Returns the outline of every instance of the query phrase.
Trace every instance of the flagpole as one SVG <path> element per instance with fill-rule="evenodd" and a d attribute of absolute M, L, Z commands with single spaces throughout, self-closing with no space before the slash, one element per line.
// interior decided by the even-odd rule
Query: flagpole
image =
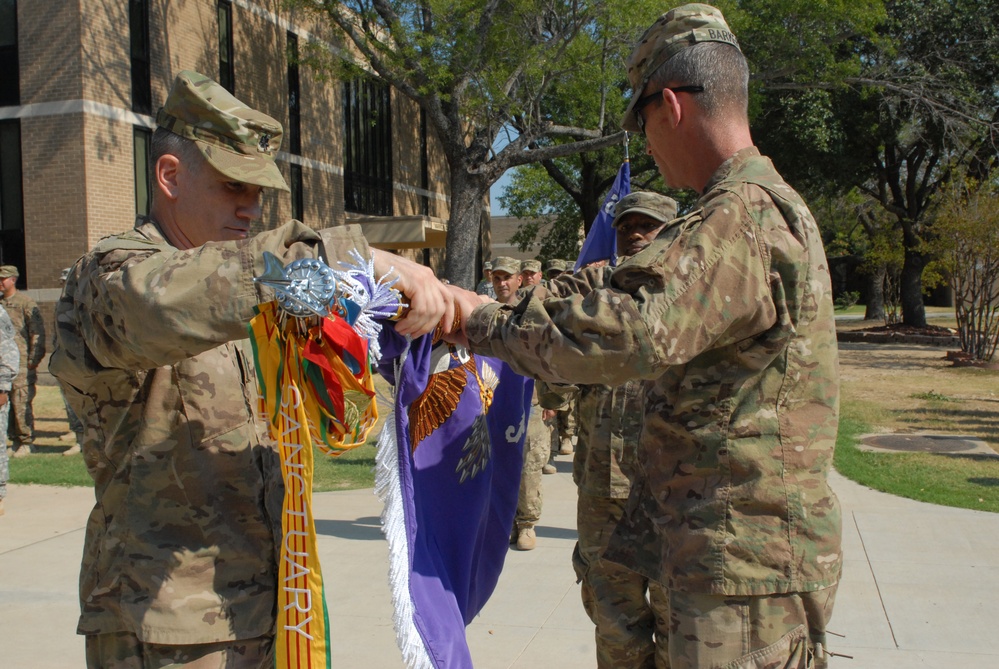
<path fill-rule="evenodd" d="M 630 162 L 629 151 L 629 135 L 628 131 L 625 131 L 624 138 L 624 158 L 625 162 Z"/>

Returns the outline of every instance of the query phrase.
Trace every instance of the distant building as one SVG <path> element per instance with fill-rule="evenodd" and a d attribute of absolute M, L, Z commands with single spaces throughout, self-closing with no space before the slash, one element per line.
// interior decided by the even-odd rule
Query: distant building
<path fill-rule="evenodd" d="M 521 251 L 518 246 L 510 241 L 512 237 L 524 220 L 516 217 L 506 216 L 492 216 L 490 221 L 492 239 L 491 250 L 492 257 L 501 256 L 511 257 L 520 260 L 536 258 L 537 250 L 533 248 L 527 251 Z"/>
<path fill-rule="evenodd" d="M 433 266 L 441 264 L 449 209 L 446 161 L 417 104 L 370 76 L 348 81 L 322 81 L 293 56 L 309 41 L 316 41 L 318 32 L 299 16 L 282 10 L 280 0 L 190 0 L 183 2 L 140 0 L 8 0 L 0 2 L 0 263 L 20 267 L 23 287 L 49 310 L 58 296 L 59 274 L 104 236 L 131 228 L 136 212 L 146 213 L 150 197 L 148 150 L 156 115 L 178 70 L 193 69 L 217 80 L 240 99 L 282 121 L 286 133 L 277 162 L 292 190 L 264 194 L 261 230 L 295 217 L 316 228 L 360 222 L 369 238 L 382 248 L 413 250 L 406 254 Z"/>

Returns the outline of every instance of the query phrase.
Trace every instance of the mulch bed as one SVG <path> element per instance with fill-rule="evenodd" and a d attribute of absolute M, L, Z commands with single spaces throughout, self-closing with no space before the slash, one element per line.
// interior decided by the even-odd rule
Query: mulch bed
<path fill-rule="evenodd" d="M 839 342 L 858 342 L 926 345 L 944 347 L 960 347 L 960 341 L 955 331 L 949 328 L 929 325 L 922 327 L 917 327 L 898 324 L 873 326 L 857 330 L 841 331 L 836 334 Z"/>
<path fill-rule="evenodd" d="M 955 367 L 974 367 L 984 369 L 999 370 L 999 362 L 984 362 L 976 360 L 960 349 L 960 339 L 955 330 L 951 328 L 929 325 L 918 327 L 900 324 L 880 325 L 849 331 L 839 331 L 836 338 L 840 342 L 855 342 L 926 345 L 959 349 L 947 351 L 945 356 Z"/>

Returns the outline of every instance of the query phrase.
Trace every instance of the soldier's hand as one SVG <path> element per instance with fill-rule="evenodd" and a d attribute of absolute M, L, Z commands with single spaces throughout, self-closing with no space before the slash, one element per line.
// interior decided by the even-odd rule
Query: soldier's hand
<path fill-rule="evenodd" d="M 396 331 L 401 334 L 416 337 L 429 333 L 443 320 L 445 332 L 449 332 L 454 318 L 454 305 L 445 285 L 438 280 L 431 269 L 400 256 L 378 249 L 372 249 L 376 277 L 389 273 L 390 278 L 399 277 L 395 287 L 403 293 L 410 308 L 396 325 Z"/>
<path fill-rule="evenodd" d="M 453 301 L 458 329 L 445 336 L 445 340 L 451 343 L 466 346 L 468 342 L 464 332 L 467 319 L 475 308 L 483 304 L 494 302 L 491 298 L 451 285 L 446 286 Z"/>
<path fill-rule="evenodd" d="M 0 409 L 7 404 L 9 395 L 8 391 L 0 391 Z"/>

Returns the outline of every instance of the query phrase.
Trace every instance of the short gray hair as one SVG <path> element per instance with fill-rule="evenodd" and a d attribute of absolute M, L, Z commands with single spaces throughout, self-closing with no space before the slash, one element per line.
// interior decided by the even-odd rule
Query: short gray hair
<path fill-rule="evenodd" d="M 176 134 L 161 127 L 157 127 L 152 136 L 150 147 L 150 174 L 154 174 L 156 164 L 161 156 L 169 154 L 176 156 L 189 169 L 196 171 L 200 170 L 206 161 L 194 141 Z"/>
<path fill-rule="evenodd" d="M 739 49 L 725 43 L 715 42 L 703 42 L 682 50 L 660 66 L 650 79 L 650 84 L 659 90 L 669 85 L 677 86 L 696 85 L 703 86 L 704 91 L 693 96 L 709 118 L 715 118 L 719 115 L 737 113 L 748 119 L 748 93 L 749 71 L 747 62 Z"/>

